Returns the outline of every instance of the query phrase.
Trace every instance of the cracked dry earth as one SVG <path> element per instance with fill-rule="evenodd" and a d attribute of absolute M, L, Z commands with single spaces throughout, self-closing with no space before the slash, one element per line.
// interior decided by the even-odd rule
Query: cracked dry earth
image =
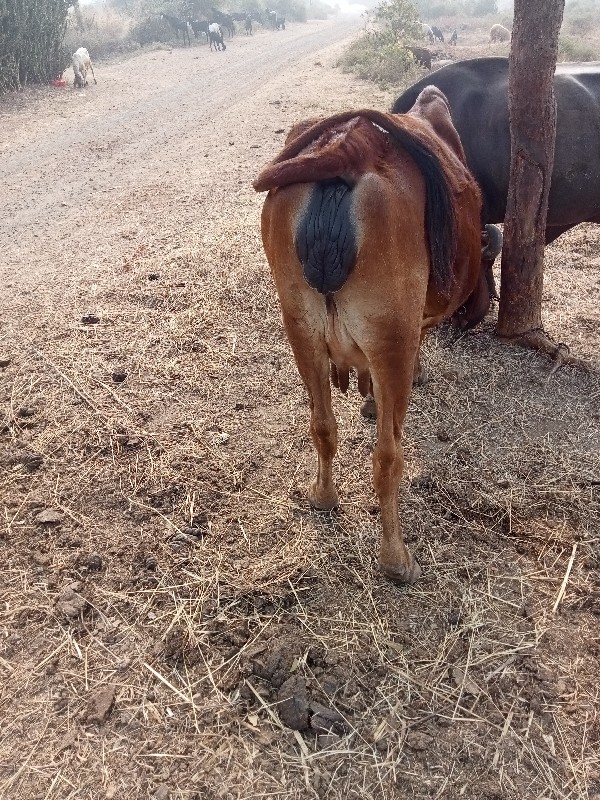
<path fill-rule="evenodd" d="M 0 796 L 1 800 L 333 798 L 600 799 L 598 664 L 600 484 L 600 247 L 595 226 L 581 226 L 548 249 L 544 305 L 545 328 L 589 363 L 590 371 L 564 368 L 551 377 L 544 358 L 500 345 L 493 336 L 495 311 L 476 332 L 462 337 L 443 327 L 424 346 L 430 382 L 414 391 L 404 435 L 406 463 L 400 498 L 407 539 L 423 568 L 423 578 L 409 589 L 392 586 L 376 569 L 379 511 L 370 484 L 374 428 L 359 417 L 357 389 L 334 399 L 341 440 L 335 467 L 342 507 L 336 515 L 314 515 L 304 498 L 314 464 L 306 400 L 287 345 L 258 232 L 262 197 L 252 191 L 251 180 L 280 147 L 292 122 L 353 107 L 388 108 L 401 87 L 385 91 L 338 71 L 334 64 L 360 23 L 339 18 L 231 40 L 225 53 L 211 54 L 205 45 L 157 50 L 94 67 L 99 83 L 84 90 L 39 88 L 0 98 Z"/>

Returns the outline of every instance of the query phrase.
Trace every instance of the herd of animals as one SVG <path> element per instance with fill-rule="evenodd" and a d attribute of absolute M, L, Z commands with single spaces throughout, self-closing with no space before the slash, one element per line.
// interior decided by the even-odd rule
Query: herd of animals
<path fill-rule="evenodd" d="M 389 114 L 372 110 L 350 111 L 324 119 L 301 122 L 292 128 L 279 155 L 260 172 L 253 185 L 257 192 L 267 192 L 261 223 L 263 244 L 280 300 L 285 329 L 310 400 L 310 430 L 318 457 L 317 473 L 308 495 L 314 508 L 332 511 L 339 504 L 331 466 L 337 449 L 337 424 L 332 410 L 330 383 L 346 393 L 352 370 L 356 372 L 358 389 L 365 399 L 362 413 L 377 420 L 377 443 L 373 453 L 373 479 L 381 510 L 382 536 L 379 561 L 382 571 L 395 582 L 413 583 L 421 569 L 405 545 L 400 521 L 398 492 L 403 470 L 401 434 L 413 384 L 424 379 L 418 353 L 426 332 L 448 318 L 464 331 L 481 322 L 497 295 L 492 266 L 502 247 L 502 235 L 496 224 L 504 221 L 510 174 L 510 141 L 507 58 L 488 57 L 454 62 L 424 77 L 397 98 Z M 554 80 L 557 114 L 555 157 L 547 215 L 546 244 L 581 222 L 600 223 L 600 155 L 596 144 L 600 125 L 600 69 L 597 64 L 558 64 Z M 91 61 L 82 47 L 74 55 L 75 80 L 83 83 Z"/>
<path fill-rule="evenodd" d="M 253 22 L 260 22 L 275 30 L 285 30 L 286 19 L 277 12 L 268 8 L 265 9 L 264 15 L 247 11 L 229 14 L 212 8 L 210 19 L 203 20 L 197 19 L 185 19 L 163 12 L 159 15 L 170 27 L 179 39 L 180 32 L 185 46 L 186 42 L 191 46 L 190 30 L 194 33 L 195 39 L 204 34 L 212 50 L 214 44 L 215 50 L 225 50 L 224 31 L 231 37 L 235 34 L 235 22 L 243 23 L 246 35 L 253 35 Z"/>
<path fill-rule="evenodd" d="M 253 12 L 246 12 L 227 14 L 212 7 L 210 20 L 184 19 L 164 12 L 160 12 L 160 18 L 167 23 L 178 39 L 181 35 L 184 44 L 191 46 L 190 29 L 196 38 L 204 34 L 211 50 L 220 51 L 226 50 L 224 31 L 232 38 L 236 29 L 236 22 L 243 23 L 246 35 L 253 35 L 253 22 L 259 22 L 265 24 L 273 30 L 285 30 L 286 20 L 281 14 L 267 7 L 263 15 Z M 74 86 L 81 89 L 87 85 L 87 74 L 89 70 L 96 81 L 90 56 L 86 48 L 81 47 L 72 56 L 72 66 L 74 74 Z"/>
<path fill-rule="evenodd" d="M 412 55 L 416 63 L 427 69 L 432 69 L 435 57 L 433 52 L 427 48 L 418 46 L 407 46 L 406 48 Z M 422 23 L 422 29 L 423 37 L 432 45 L 437 42 L 444 43 L 446 42 L 443 31 L 438 26 Z M 511 32 L 507 28 L 500 24 L 493 24 L 490 30 L 490 43 L 510 42 L 511 36 Z M 454 29 L 448 38 L 448 46 L 457 46 L 459 35 L 457 29 Z M 436 66 L 439 67 L 451 62 L 448 61 L 438 61 Z"/>

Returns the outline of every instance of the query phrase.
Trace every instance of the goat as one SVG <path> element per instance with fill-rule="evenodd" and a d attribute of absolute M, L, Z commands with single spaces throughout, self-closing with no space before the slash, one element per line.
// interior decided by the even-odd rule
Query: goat
<path fill-rule="evenodd" d="M 87 84 L 87 72 L 89 68 L 94 79 L 94 83 L 97 84 L 90 56 L 86 48 L 80 47 L 72 56 L 72 65 L 74 73 L 74 86 L 77 88 L 84 88 Z"/>
<path fill-rule="evenodd" d="M 161 12 L 160 16 L 175 32 L 177 39 L 179 39 L 179 32 L 183 32 L 183 42 L 185 47 L 186 39 L 186 34 L 187 36 L 188 43 L 191 48 L 191 40 L 190 38 L 188 22 L 172 15 Z"/>
<path fill-rule="evenodd" d="M 412 55 L 416 63 L 425 68 L 431 70 L 433 55 L 429 49 L 421 47 L 405 47 Z"/>
<path fill-rule="evenodd" d="M 189 24 L 193 31 L 196 39 L 200 35 L 198 34 L 203 33 L 206 35 L 207 43 L 209 42 L 209 22 L 205 20 L 189 20 Z"/>
<path fill-rule="evenodd" d="M 431 26 L 431 30 L 435 39 L 440 41 L 444 44 L 444 36 L 442 31 L 439 27 L 435 26 Z"/>
<path fill-rule="evenodd" d="M 226 46 L 223 40 L 223 36 L 222 31 L 219 25 L 215 22 L 209 24 L 208 28 L 209 34 L 210 49 L 213 50 L 213 43 L 215 46 L 215 51 L 221 50 L 225 51 Z"/>
<path fill-rule="evenodd" d="M 393 580 L 410 584 L 420 576 L 420 567 L 405 546 L 399 519 L 398 492 L 403 466 L 401 435 L 413 380 L 420 376 L 419 346 L 427 330 L 454 314 L 475 292 L 481 275 L 480 189 L 465 165 L 464 152 L 443 94 L 436 87 L 426 87 L 408 114 L 396 115 L 370 110 L 352 111 L 294 126 L 281 153 L 261 172 L 253 184 L 256 191 L 268 191 L 261 220 L 263 244 L 279 296 L 285 329 L 310 399 L 311 432 L 318 456 L 317 474 L 308 495 L 316 509 L 331 510 L 339 504 L 332 476 L 332 463 L 337 447 L 337 428 L 331 405 L 330 381 L 343 392 L 348 390 L 350 369 L 356 369 L 360 394 L 375 397 L 378 436 L 373 456 L 373 480 L 380 503 L 383 534 L 379 561 L 382 571 Z"/>
<path fill-rule="evenodd" d="M 423 35 L 432 45 L 435 41 L 435 37 L 432 28 L 428 25 L 424 23 L 421 24 Z"/>
<path fill-rule="evenodd" d="M 274 30 L 285 30 L 285 18 L 279 15 L 276 11 L 266 8 L 265 11 L 267 22 Z"/>

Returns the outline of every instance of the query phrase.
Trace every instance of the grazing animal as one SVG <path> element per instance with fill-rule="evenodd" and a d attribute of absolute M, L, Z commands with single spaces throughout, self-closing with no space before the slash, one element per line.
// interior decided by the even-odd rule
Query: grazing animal
<path fill-rule="evenodd" d="M 422 29 L 424 37 L 426 37 L 431 44 L 434 44 L 435 39 L 432 28 L 428 25 L 422 22 Z"/>
<path fill-rule="evenodd" d="M 433 34 L 435 40 L 438 40 L 444 43 L 444 37 L 443 33 L 439 27 L 435 26 L 431 26 L 431 30 Z"/>
<path fill-rule="evenodd" d="M 416 63 L 430 70 L 432 66 L 432 53 L 428 49 L 419 47 L 407 47 L 406 49 L 411 53 Z"/>
<path fill-rule="evenodd" d="M 235 23 L 233 17 L 229 14 L 224 13 L 214 8 L 211 9 L 213 21 L 217 23 L 226 30 L 231 39 L 235 33 Z"/>
<path fill-rule="evenodd" d="M 245 19 L 245 31 L 246 35 L 252 35 L 253 32 L 252 19 L 251 15 L 248 15 Z"/>
<path fill-rule="evenodd" d="M 207 44 L 209 40 L 209 22 L 205 20 L 189 20 L 189 23 L 194 33 L 196 40 L 200 34 L 202 33 L 206 34 Z"/>
<path fill-rule="evenodd" d="M 457 31 L 458 30 L 454 29 L 450 37 L 449 41 L 449 45 L 454 46 L 458 45 L 457 44 L 457 37 L 458 39 Z"/>
<path fill-rule="evenodd" d="M 311 416 L 310 430 L 318 455 L 318 470 L 308 496 L 315 509 L 330 510 L 338 506 L 338 495 L 332 479 L 332 462 L 337 446 L 337 428 L 331 405 L 330 381 L 344 393 L 348 389 L 350 369 L 357 370 L 359 391 L 366 397 L 372 392 L 376 404 L 378 437 L 373 456 L 373 480 L 380 504 L 383 534 L 379 562 L 384 573 L 396 581 L 410 583 L 417 579 L 421 570 L 404 543 L 398 510 L 398 490 L 403 468 L 401 434 L 414 375 L 419 372 L 419 345 L 426 331 L 455 312 L 473 292 L 478 280 L 481 242 L 479 189 L 465 166 L 463 152 L 443 96 L 435 87 L 423 91 L 408 115 L 398 116 L 370 110 L 352 111 L 294 126 L 280 155 L 262 171 L 254 183 L 256 191 L 269 191 L 262 212 L 262 239 L 281 304 L 284 323 L 300 374 L 309 393 Z"/>
<path fill-rule="evenodd" d="M 437 71 L 417 82 L 400 96 L 393 105 L 393 113 L 403 113 L 409 110 L 424 87 L 430 84 L 437 86 L 446 96 L 454 123 L 463 144 L 468 165 L 483 193 L 482 227 L 489 223 L 502 223 L 505 217 L 510 173 L 510 132 L 508 102 L 509 67 L 507 58 L 479 58 L 453 64 Z M 600 64 L 559 63 L 554 76 L 554 89 L 557 111 L 555 152 L 546 224 L 546 244 L 552 242 L 567 230 L 583 222 L 600 223 L 600 150 L 598 146 L 600 126 Z M 482 263 L 494 295 L 495 289 L 489 259 Z M 479 319 L 465 320 L 465 327 L 476 324 Z M 483 316 L 489 308 L 489 298 Z"/>
<path fill-rule="evenodd" d="M 511 32 L 505 27 L 499 24 L 494 24 L 490 30 L 490 43 L 499 42 L 507 42 L 511 40 Z"/>
<path fill-rule="evenodd" d="M 175 33 L 178 40 L 180 31 L 183 35 L 183 42 L 185 47 L 186 41 L 186 35 L 189 46 L 191 46 L 191 40 L 190 38 L 188 22 L 172 15 L 161 12 L 160 16 L 171 28 Z"/>
<path fill-rule="evenodd" d="M 86 48 L 82 47 L 76 50 L 72 57 L 72 65 L 74 73 L 74 86 L 77 88 L 84 88 L 87 84 L 87 75 L 88 69 L 90 70 L 94 79 L 94 83 L 97 84 L 90 56 Z"/>
<path fill-rule="evenodd" d="M 265 13 L 268 23 L 273 30 L 285 30 L 285 18 L 280 15 L 275 11 L 268 8 L 266 8 Z"/>
<path fill-rule="evenodd" d="M 213 50 L 213 43 L 215 47 L 215 51 L 221 50 L 225 51 L 226 47 L 225 43 L 224 43 L 222 31 L 220 27 L 217 23 L 214 22 L 209 24 L 209 35 L 210 49 Z"/>

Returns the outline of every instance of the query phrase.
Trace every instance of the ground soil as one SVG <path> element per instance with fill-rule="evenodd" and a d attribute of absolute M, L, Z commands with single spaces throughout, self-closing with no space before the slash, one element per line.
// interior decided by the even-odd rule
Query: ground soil
<path fill-rule="evenodd" d="M 430 380 L 414 390 L 404 436 L 406 463 L 401 495 L 407 541 L 423 567 L 423 578 L 410 589 L 393 586 L 377 570 L 379 514 L 370 483 L 374 427 L 360 418 L 356 388 L 334 399 L 341 432 L 336 472 L 342 505 L 335 516 L 311 513 L 304 490 L 314 466 L 306 400 L 287 344 L 259 235 L 260 198 L 250 187 L 254 175 L 282 146 L 285 129 L 300 119 L 364 105 L 388 108 L 397 90 L 381 90 L 335 69 L 336 59 L 358 23 L 333 19 L 231 40 L 225 53 L 210 53 L 206 45 L 149 51 L 122 62 L 96 64 L 97 86 L 31 89 L 0 99 L 0 404 L 0 795 L 1 799 L 194 798 L 599 798 L 600 430 L 600 244 L 595 226 L 582 226 L 548 249 L 544 307 L 545 328 L 589 363 L 589 371 L 564 368 L 552 376 L 545 358 L 500 344 L 494 337 L 494 312 L 476 332 L 460 336 L 446 326 L 430 335 L 424 353 Z"/>

